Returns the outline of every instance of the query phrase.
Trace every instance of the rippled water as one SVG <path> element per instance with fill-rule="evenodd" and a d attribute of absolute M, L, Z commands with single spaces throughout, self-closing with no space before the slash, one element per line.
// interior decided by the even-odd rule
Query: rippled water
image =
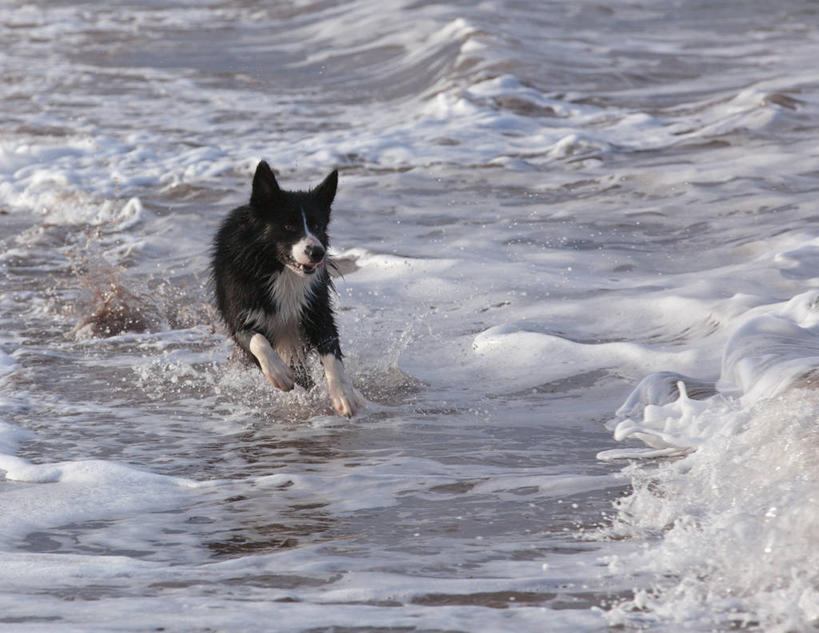
<path fill-rule="evenodd" d="M 718 630 L 811 631 L 819 618 L 816 395 L 817 192 L 819 107 L 817 8 L 812 2 L 447 3 L 357 0 L 352 2 L 76 3 L 0 3 L 0 12 L 0 389 L 0 624 L 21 631 L 491 631 Z M 347 366 L 369 407 L 353 422 L 333 416 L 325 389 L 275 393 L 259 374 L 234 365 L 207 288 L 208 244 L 223 215 L 247 199 L 254 166 L 261 157 L 273 164 L 284 187 L 310 188 L 337 166 L 341 179 L 330 232 L 340 268 L 338 314 Z"/>

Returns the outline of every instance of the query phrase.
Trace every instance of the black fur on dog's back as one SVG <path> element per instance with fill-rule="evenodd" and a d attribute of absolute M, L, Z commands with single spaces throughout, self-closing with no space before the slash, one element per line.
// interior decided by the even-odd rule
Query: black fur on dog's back
<path fill-rule="evenodd" d="M 330 246 L 327 231 L 332 203 L 337 187 L 337 172 L 333 171 L 319 186 L 308 192 L 281 191 L 268 164 L 262 160 L 256 169 L 250 202 L 231 211 L 222 223 L 214 239 L 211 269 L 217 308 L 230 334 L 248 361 L 258 364 L 250 349 L 250 339 L 257 333 L 262 334 L 281 355 L 282 345 L 295 348 L 284 354 L 285 360 L 298 369 L 299 360 L 307 351 L 316 350 L 320 355 L 333 354 L 338 360 L 342 357 L 330 297 L 332 285 L 326 263 L 310 275 L 299 273 L 287 265 L 291 248 L 305 232 L 305 228 L 320 241 L 325 250 Z"/>

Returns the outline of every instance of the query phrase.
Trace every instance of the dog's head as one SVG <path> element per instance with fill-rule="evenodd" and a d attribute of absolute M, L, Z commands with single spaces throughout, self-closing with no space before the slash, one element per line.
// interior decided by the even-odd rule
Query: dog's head
<path fill-rule="evenodd" d="M 258 164 L 254 177 L 250 205 L 255 217 L 264 222 L 264 240 L 276 244 L 277 257 L 283 265 L 300 275 L 307 276 L 312 275 L 326 265 L 326 252 L 329 245 L 327 231 L 332 203 L 336 193 L 338 177 L 337 171 L 331 172 L 320 185 L 308 192 L 291 192 L 280 189 L 272 170 L 264 160 Z"/>

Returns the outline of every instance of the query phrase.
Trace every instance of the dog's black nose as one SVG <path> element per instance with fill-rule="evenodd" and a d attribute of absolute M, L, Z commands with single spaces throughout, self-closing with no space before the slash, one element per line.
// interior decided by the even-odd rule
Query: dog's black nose
<path fill-rule="evenodd" d="M 316 263 L 320 262 L 324 258 L 325 254 L 325 250 L 323 246 L 319 245 L 310 245 L 306 247 L 306 253 L 310 259 L 311 262 Z"/>

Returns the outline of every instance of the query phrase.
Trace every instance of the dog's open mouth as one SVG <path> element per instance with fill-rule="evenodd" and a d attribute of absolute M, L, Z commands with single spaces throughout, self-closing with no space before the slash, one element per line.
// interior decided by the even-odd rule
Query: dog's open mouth
<path fill-rule="evenodd" d="M 307 275 L 311 275 L 321 268 L 325 266 L 325 260 L 310 264 L 311 263 L 299 263 L 292 259 L 287 262 L 288 267 L 295 272 Z"/>

